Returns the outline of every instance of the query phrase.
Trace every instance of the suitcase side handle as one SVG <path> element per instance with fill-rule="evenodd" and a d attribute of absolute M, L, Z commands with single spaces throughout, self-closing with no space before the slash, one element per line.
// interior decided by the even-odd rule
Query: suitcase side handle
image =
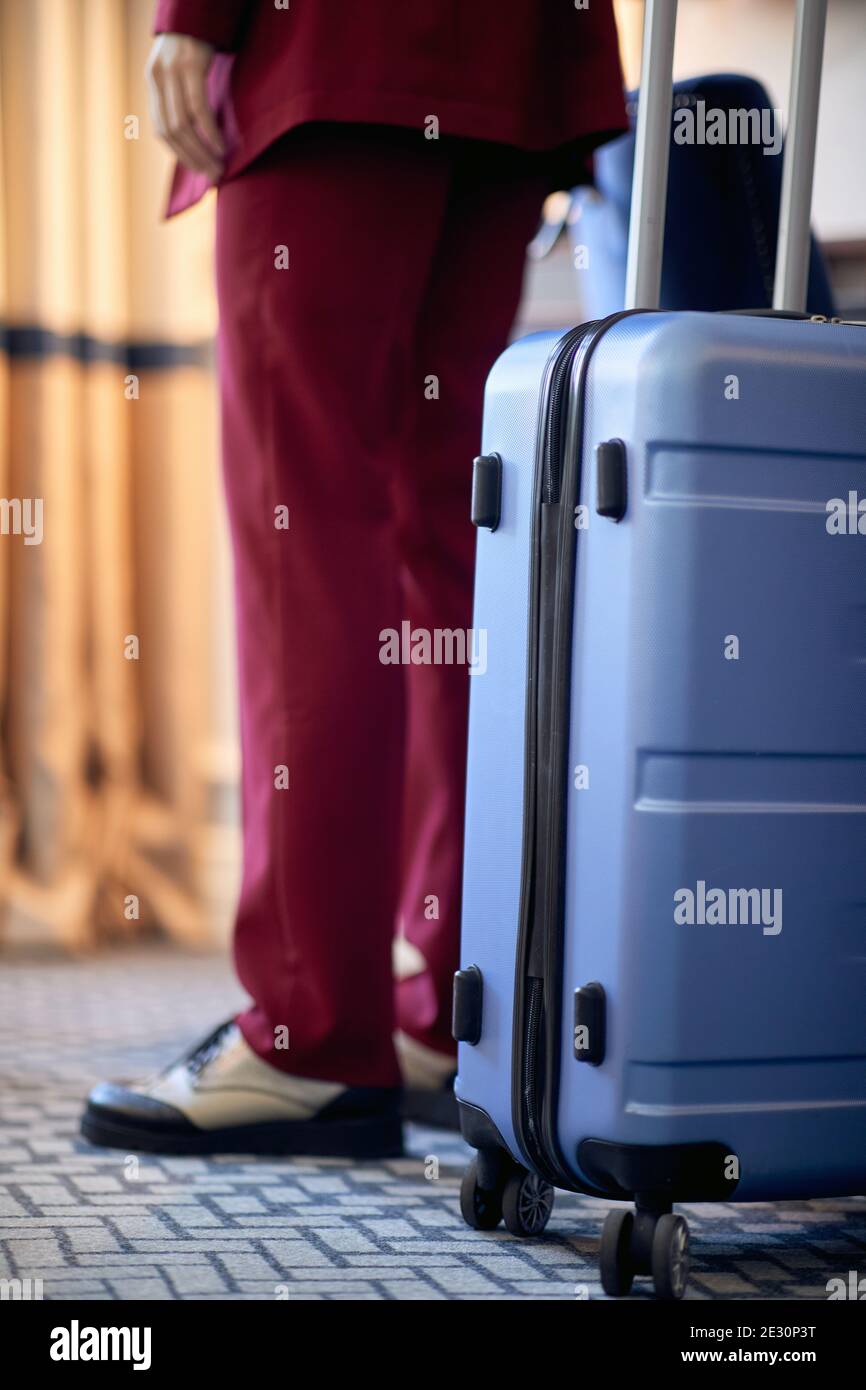
<path fill-rule="evenodd" d="M 672 98 L 673 58 L 678 0 L 646 0 L 626 279 L 626 308 L 655 308 L 659 305 L 666 206 Z M 797 0 L 791 75 L 788 128 L 785 145 L 773 302 L 774 310 L 805 311 L 808 278 L 812 190 L 827 0 Z"/>

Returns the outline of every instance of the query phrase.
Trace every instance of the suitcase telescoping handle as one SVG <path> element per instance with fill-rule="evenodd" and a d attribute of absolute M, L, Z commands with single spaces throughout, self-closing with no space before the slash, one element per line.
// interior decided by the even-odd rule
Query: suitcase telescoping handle
<path fill-rule="evenodd" d="M 646 0 L 626 281 L 626 308 L 658 308 L 660 294 L 671 125 L 673 56 L 678 0 Z M 810 248 L 811 201 L 827 0 L 797 0 L 788 121 L 784 158 L 773 302 L 773 309 L 804 311 L 806 302 Z"/>

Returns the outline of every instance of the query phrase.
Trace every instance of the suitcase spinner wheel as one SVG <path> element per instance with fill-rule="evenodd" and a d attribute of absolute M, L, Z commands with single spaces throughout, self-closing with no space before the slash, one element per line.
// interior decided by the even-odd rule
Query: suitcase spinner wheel
<path fill-rule="evenodd" d="M 465 1223 L 472 1228 L 478 1230 L 491 1230 L 498 1226 L 502 1218 L 502 1196 L 498 1181 L 495 1186 L 488 1188 L 482 1186 L 478 1175 L 478 1159 L 473 1159 L 464 1171 L 460 1192 L 460 1204 L 461 1214 Z"/>
<path fill-rule="evenodd" d="M 687 1286 L 689 1270 L 689 1234 L 686 1218 L 654 1205 L 643 1205 L 638 1201 L 635 1213 L 619 1209 L 609 1212 L 604 1223 L 600 1248 L 600 1274 L 603 1291 L 610 1297 L 622 1297 L 630 1291 L 634 1276 L 652 1274 L 656 1297 L 675 1301 L 683 1297 Z"/>
<path fill-rule="evenodd" d="M 507 1159 L 484 1153 L 472 1160 L 465 1170 L 461 1185 L 460 1200 L 461 1213 L 466 1224 L 476 1230 L 493 1230 L 503 1220 L 510 1234 L 520 1237 L 537 1236 L 545 1229 L 554 1206 L 554 1189 L 541 1178 Z"/>
<path fill-rule="evenodd" d="M 554 1204 L 554 1189 L 540 1177 L 523 1169 L 516 1169 L 509 1176 L 505 1184 L 502 1203 L 504 1223 L 511 1234 L 522 1237 L 539 1235 L 548 1223 Z"/>
<path fill-rule="evenodd" d="M 655 1291 L 658 1297 L 666 1299 L 679 1299 L 683 1297 L 687 1285 L 689 1269 L 689 1236 L 687 1223 L 683 1217 L 671 1213 L 660 1217 L 654 1232 L 651 1253 L 651 1265 Z"/>
<path fill-rule="evenodd" d="M 599 1259 L 602 1288 L 609 1297 L 622 1297 L 631 1290 L 635 1272 L 631 1260 L 631 1241 L 634 1224 L 634 1217 L 631 1211 L 615 1210 L 608 1213 L 603 1226 Z"/>

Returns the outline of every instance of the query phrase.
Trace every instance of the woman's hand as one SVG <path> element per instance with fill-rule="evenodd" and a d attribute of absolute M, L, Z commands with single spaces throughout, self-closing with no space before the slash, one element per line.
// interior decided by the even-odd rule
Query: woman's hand
<path fill-rule="evenodd" d="M 151 117 L 156 133 L 170 148 L 181 162 L 189 168 L 206 174 L 214 181 L 220 177 L 223 167 L 224 145 L 207 94 L 207 76 L 215 51 L 210 44 L 182 34 L 165 33 L 157 36 L 150 53 L 146 70 Z"/>

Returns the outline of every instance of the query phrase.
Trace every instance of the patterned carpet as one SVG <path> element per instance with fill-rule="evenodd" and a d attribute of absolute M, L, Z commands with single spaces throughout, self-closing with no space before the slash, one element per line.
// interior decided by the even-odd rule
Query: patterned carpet
<path fill-rule="evenodd" d="M 0 1278 L 41 1279 L 45 1299 L 565 1299 L 602 1297 L 595 1260 L 605 1203 L 560 1193 L 548 1233 L 540 1240 L 521 1242 L 502 1230 L 487 1235 L 468 1231 L 457 1211 L 457 1190 L 467 1151 L 457 1135 L 412 1128 L 407 1158 L 380 1164 L 335 1161 L 155 1159 L 94 1150 L 76 1137 L 80 1098 L 94 1079 L 148 1073 L 232 1011 L 240 997 L 224 960 L 153 949 L 120 950 L 81 961 L 0 956 Z M 828 1278 L 866 1269 L 866 1199 L 753 1206 L 699 1205 L 682 1208 L 691 1222 L 693 1263 L 690 1298 L 825 1298 Z M 647 1297 L 649 1284 L 640 1280 L 635 1296 Z"/>

